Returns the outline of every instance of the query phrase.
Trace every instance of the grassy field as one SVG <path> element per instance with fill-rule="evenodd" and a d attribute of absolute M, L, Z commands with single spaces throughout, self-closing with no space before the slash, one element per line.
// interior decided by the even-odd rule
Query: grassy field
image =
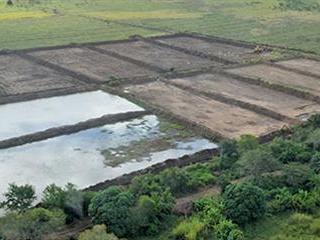
<path fill-rule="evenodd" d="M 170 1 L 166 0 L 71 0 L 67 1 L 59 0 L 21 0 L 13 7 L 6 6 L 3 0 L 0 4 L 0 49 L 16 49 L 96 41 L 122 39 L 136 34 L 147 36 L 164 34 L 168 31 L 173 32 L 186 31 L 255 42 L 272 44 L 312 51 L 320 55 L 320 0 L 301 1 L 297 0 L 230 0 L 226 1 L 220 0 L 174 0 Z M 153 30 L 143 28 L 144 26 L 157 28 Z"/>

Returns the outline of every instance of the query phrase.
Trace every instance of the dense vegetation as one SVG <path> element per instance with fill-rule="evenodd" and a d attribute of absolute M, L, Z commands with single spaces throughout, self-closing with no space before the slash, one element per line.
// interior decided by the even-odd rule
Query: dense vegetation
<path fill-rule="evenodd" d="M 70 223 L 89 217 L 96 226 L 91 230 L 87 230 L 79 236 L 80 240 L 92 239 L 111 240 L 120 238 L 135 239 L 145 239 L 228 240 L 256 239 L 251 234 L 256 223 L 260 223 L 284 214 L 289 214 L 288 220 L 270 234 L 267 230 L 261 239 L 319 239 L 320 235 L 318 214 L 320 207 L 320 115 L 315 115 L 305 124 L 295 127 L 289 136 L 276 138 L 270 143 L 261 145 L 255 137 L 243 136 L 238 141 L 226 140 L 220 143 L 220 155 L 206 164 L 197 164 L 183 168 L 172 168 L 155 175 L 149 174 L 136 177 L 128 187 L 113 186 L 98 193 L 78 191 L 72 183 L 63 188 L 53 185 L 48 186 L 44 191 L 41 206 L 34 208 L 30 208 L 35 199 L 32 185 L 19 186 L 11 184 L 5 196 L 6 200 L 1 203 L 1 207 L 6 209 L 8 214 L 0 220 L 0 231 L 2 239 L 36 239 L 43 239 L 44 235 L 57 230 Z M 222 193 L 194 199 L 190 215 L 183 217 L 175 216 L 173 212 L 176 200 L 191 193 L 219 185 Z"/>

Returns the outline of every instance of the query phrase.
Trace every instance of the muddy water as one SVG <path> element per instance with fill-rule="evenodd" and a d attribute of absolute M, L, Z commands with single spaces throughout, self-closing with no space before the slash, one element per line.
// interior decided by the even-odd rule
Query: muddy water
<path fill-rule="evenodd" d="M 93 92 L 82 93 L 59 97 L 55 97 L 5 105 L 0 105 L 0 140 L 32 133 L 35 132 L 45 130 L 49 128 L 72 124 L 109 114 L 123 113 L 125 112 L 143 110 L 143 109 L 132 103 L 122 98 L 100 91 Z"/>
<path fill-rule="evenodd" d="M 69 182 L 76 184 L 80 189 L 108 179 L 114 178 L 123 174 L 142 169 L 170 158 L 176 158 L 187 154 L 191 154 L 201 150 L 215 147 L 217 146 L 207 140 L 196 137 L 179 129 L 175 126 L 161 123 L 157 117 L 151 115 L 141 118 L 126 122 L 109 125 L 80 132 L 75 134 L 58 137 L 35 143 L 4 150 L 0 150 L 0 174 L 1 178 L 0 187 L 1 201 L 2 193 L 6 191 L 8 184 L 14 182 L 18 184 L 30 184 L 35 186 L 38 196 L 48 184 L 54 183 L 61 186 Z M 136 148 L 137 143 L 143 143 L 143 141 L 156 141 L 159 148 L 155 147 L 142 149 L 144 144 L 140 144 L 141 149 L 137 153 L 132 154 L 132 142 Z M 130 152 L 125 150 L 130 148 Z M 112 154 L 104 154 L 107 152 Z"/>

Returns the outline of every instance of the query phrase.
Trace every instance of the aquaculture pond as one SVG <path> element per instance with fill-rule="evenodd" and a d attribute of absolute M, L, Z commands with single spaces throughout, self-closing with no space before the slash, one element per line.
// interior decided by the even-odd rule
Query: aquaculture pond
<path fill-rule="evenodd" d="M 179 125 L 168 122 L 153 115 L 148 115 L 142 118 L 87 130 L 77 133 L 58 137 L 9 149 L 0 150 L 0 170 L 1 182 L 0 189 L 1 199 L 3 194 L 7 188 L 9 183 L 24 184 L 28 183 L 34 186 L 39 196 L 46 185 L 53 183 L 62 186 L 69 182 L 76 184 L 80 189 L 133 171 L 139 170 L 168 159 L 180 157 L 187 154 L 191 154 L 204 149 L 216 148 L 216 145 L 205 139 L 196 136 L 184 129 Z"/>
<path fill-rule="evenodd" d="M 0 105 L 0 140 L 6 139 L 45 130 L 49 128 L 72 124 L 103 116 L 104 115 L 144 110 L 142 108 L 120 97 L 106 93 L 102 91 L 92 91 L 94 92 L 89 92 L 57 97 L 47 98 L 24 102 Z"/>

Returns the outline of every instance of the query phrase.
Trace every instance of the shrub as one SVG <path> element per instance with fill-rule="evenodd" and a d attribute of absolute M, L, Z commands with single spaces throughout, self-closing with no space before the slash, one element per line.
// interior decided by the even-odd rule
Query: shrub
<path fill-rule="evenodd" d="M 196 189 L 203 186 L 211 184 L 214 184 L 216 179 L 208 165 L 202 164 L 196 164 L 185 168 L 188 178 L 188 188 L 191 189 Z"/>
<path fill-rule="evenodd" d="M 310 168 L 308 166 L 297 163 L 293 163 L 286 165 L 283 170 L 282 180 L 287 187 L 294 189 L 307 189 L 310 185 L 310 180 L 312 176 L 312 172 Z"/>
<path fill-rule="evenodd" d="M 146 195 L 150 195 L 155 192 L 161 192 L 165 191 L 165 188 L 164 187 L 160 185 L 160 181 L 159 176 L 150 174 L 146 174 L 146 175 L 139 176 L 134 178 L 130 186 L 130 192 L 132 192 L 135 196 Z"/>
<path fill-rule="evenodd" d="M 131 222 L 130 225 L 132 226 L 131 231 L 131 235 L 154 235 L 158 233 L 162 228 L 162 223 L 166 221 L 167 217 L 171 216 L 172 209 L 174 205 L 174 199 L 169 191 L 159 194 L 153 194 L 149 196 L 144 195 L 140 196 L 136 205 L 130 212 L 130 216 L 129 218 Z"/>
<path fill-rule="evenodd" d="M 118 240 L 118 238 L 113 234 L 109 234 L 107 233 L 107 229 L 105 225 L 97 225 L 92 228 L 93 229 L 87 230 L 85 231 L 80 234 L 78 240 Z"/>
<path fill-rule="evenodd" d="M 84 213 L 83 205 L 84 207 L 83 193 L 76 189 L 75 185 L 69 183 L 63 188 L 59 187 L 54 184 L 48 185 L 43 192 L 43 196 L 42 201 L 44 207 L 51 209 L 56 209 L 54 208 L 62 209 L 67 215 L 67 223 L 71 223 L 75 218 L 79 218 L 83 217 Z"/>
<path fill-rule="evenodd" d="M 256 149 L 247 152 L 243 154 L 241 158 L 239 163 L 244 169 L 246 173 L 252 176 L 256 177 L 260 176 L 265 173 L 272 172 L 276 170 L 280 169 L 280 163 L 276 160 L 274 158 L 270 152 L 262 149 Z"/>
<path fill-rule="evenodd" d="M 280 138 L 276 138 L 269 146 L 271 150 L 274 157 L 279 161 L 283 163 L 296 162 L 303 162 L 301 163 L 307 162 L 311 159 L 311 155 L 303 145 L 299 143 L 297 143 L 291 140 L 284 140 Z"/>
<path fill-rule="evenodd" d="M 319 174 L 320 172 L 320 152 L 317 152 L 312 156 L 311 161 L 311 167 L 315 173 Z"/>
<path fill-rule="evenodd" d="M 134 204 L 135 200 L 133 195 L 129 192 L 124 191 L 118 187 L 111 187 L 98 193 L 92 200 L 89 206 L 89 214 L 92 218 L 93 224 L 105 224 L 113 232 L 118 236 L 121 237 L 128 235 L 130 227 L 128 225 L 130 209 Z"/>
<path fill-rule="evenodd" d="M 26 240 L 41 240 L 47 234 L 56 230 L 60 227 L 64 225 L 65 220 L 65 216 L 61 210 L 50 211 L 46 209 L 40 208 L 34 208 L 26 211 L 22 213 L 13 213 L 8 215 L 0 220 L 0 231 L 4 237 L 4 238 L 9 240 L 13 239 Z"/>
<path fill-rule="evenodd" d="M 311 213 L 316 211 L 317 207 L 316 204 L 317 199 L 309 192 L 301 190 L 300 191 L 292 196 L 292 201 L 291 205 L 293 210 Z"/>
<path fill-rule="evenodd" d="M 0 203 L 0 208 L 5 208 L 6 210 L 13 211 L 21 212 L 25 211 L 29 208 L 30 208 L 32 204 L 35 200 L 36 199 L 35 192 L 35 191 L 32 186 L 27 184 L 25 185 L 19 186 L 15 184 L 9 184 L 9 186 L 8 190 L 4 195 L 5 199 L 4 201 Z"/>
<path fill-rule="evenodd" d="M 189 189 L 189 177 L 186 171 L 182 169 L 175 168 L 171 168 L 166 170 L 159 174 L 159 181 L 161 186 L 165 188 L 169 188 L 172 193 L 176 195 L 183 194 L 181 193 L 186 193 L 194 189 Z"/>
<path fill-rule="evenodd" d="M 224 202 L 225 206 L 225 212 L 228 218 L 229 218 L 236 223 L 243 225 L 244 224 L 257 219 L 263 216 L 265 212 L 266 208 L 266 204 L 265 197 L 263 191 L 259 188 L 249 183 L 244 182 L 239 184 L 233 184 L 229 185 L 223 195 Z"/>
<path fill-rule="evenodd" d="M 256 149 L 259 147 L 259 143 L 257 138 L 255 136 L 249 135 L 242 135 L 238 141 L 237 143 L 237 147 L 239 151 L 240 154 L 242 154 L 248 151 Z"/>
<path fill-rule="evenodd" d="M 232 221 L 228 220 L 224 220 L 222 221 L 221 221 L 215 226 L 214 231 L 217 239 L 220 240 L 230 240 L 228 239 L 237 240 L 244 240 L 244 236 L 242 232 L 241 232 L 236 224 L 232 223 Z"/>
<path fill-rule="evenodd" d="M 193 240 L 205 240 L 207 235 L 206 234 L 206 229 L 205 225 L 200 219 L 196 217 L 192 217 L 192 218 L 186 220 L 182 222 L 176 227 L 173 229 L 172 234 L 176 239 Z"/>
<path fill-rule="evenodd" d="M 219 162 L 220 168 L 225 169 L 227 169 L 231 167 L 237 160 L 239 155 L 237 147 L 237 142 L 234 140 L 225 140 L 220 143 L 220 153 Z"/>
<path fill-rule="evenodd" d="M 273 213 L 278 213 L 291 209 L 292 205 L 292 193 L 286 188 L 280 188 L 282 189 L 277 189 L 273 190 L 268 193 L 268 199 L 269 197 L 270 201 L 268 201 L 268 210 Z"/>

